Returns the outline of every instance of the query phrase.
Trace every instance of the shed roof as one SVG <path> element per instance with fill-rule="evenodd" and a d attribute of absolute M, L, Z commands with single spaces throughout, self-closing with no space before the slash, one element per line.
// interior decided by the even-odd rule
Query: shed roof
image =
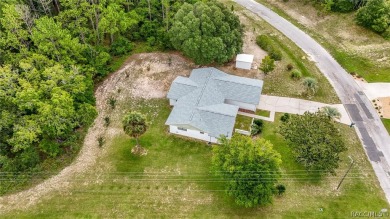
<path fill-rule="evenodd" d="M 248 54 L 238 54 L 236 57 L 236 61 L 245 62 L 252 63 L 254 58 L 254 55 Z"/>

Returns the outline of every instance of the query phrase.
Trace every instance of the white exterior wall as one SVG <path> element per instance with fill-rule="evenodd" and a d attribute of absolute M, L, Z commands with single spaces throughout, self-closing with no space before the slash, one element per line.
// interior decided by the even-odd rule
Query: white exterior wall
<path fill-rule="evenodd" d="M 175 105 L 175 104 L 177 101 L 178 100 L 170 99 L 169 98 L 169 103 L 171 106 Z"/>
<path fill-rule="evenodd" d="M 208 142 L 217 143 L 218 141 L 218 139 L 214 137 L 210 137 L 207 133 L 201 134 L 200 131 L 189 129 L 186 130 L 188 131 L 179 130 L 177 126 L 170 125 L 170 133 L 177 134 L 181 135 L 198 139 L 203 140 Z"/>
<path fill-rule="evenodd" d="M 242 109 L 250 110 L 252 111 L 256 111 L 256 105 L 245 103 L 237 101 L 226 99 L 225 102 L 227 104 L 235 105 Z"/>
<path fill-rule="evenodd" d="M 250 70 L 251 68 L 252 63 L 250 62 L 236 61 L 236 68 L 245 69 Z"/>

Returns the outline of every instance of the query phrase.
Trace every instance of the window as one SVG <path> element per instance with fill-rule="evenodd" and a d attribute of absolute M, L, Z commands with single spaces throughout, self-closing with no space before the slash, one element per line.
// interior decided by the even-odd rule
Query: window
<path fill-rule="evenodd" d="M 179 127 L 178 126 L 178 130 L 185 131 L 187 131 L 187 129 Z"/>
<path fill-rule="evenodd" d="M 200 134 L 204 134 L 204 132 L 200 131 Z"/>

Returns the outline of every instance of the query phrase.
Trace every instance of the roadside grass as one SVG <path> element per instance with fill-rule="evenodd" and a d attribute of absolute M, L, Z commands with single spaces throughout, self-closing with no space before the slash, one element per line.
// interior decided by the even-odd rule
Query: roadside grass
<path fill-rule="evenodd" d="M 235 129 L 239 129 L 247 131 L 250 131 L 251 123 L 252 125 L 253 118 L 246 116 L 241 115 L 237 115 L 236 118 L 235 126 L 234 127 Z"/>
<path fill-rule="evenodd" d="M 255 114 L 259 116 L 268 117 L 270 117 L 270 111 L 257 109 Z"/>
<path fill-rule="evenodd" d="M 381 119 L 383 123 L 389 134 L 390 134 L 390 119 L 385 119 L 383 118 Z"/>
<path fill-rule="evenodd" d="M 265 34 L 270 36 L 273 40 L 274 45 L 282 52 L 282 60 L 274 62 L 276 66 L 273 71 L 264 76 L 263 81 L 264 81 L 263 94 L 297 98 L 332 104 L 341 103 L 330 83 L 315 65 L 315 63 L 309 60 L 306 54 L 290 40 L 266 22 L 253 14 L 249 13 L 239 5 L 230 1 L 222 0 L 228 8 L 234 5 L 235 11 L 245 17 L 246 23 L 244 23 L 245 31 L 252 32 L 256 35 Z M 318 82 L 319 87 L 315 95 L 307 95 L 301 80 L 295 80 L 291 78 L 291 71 L 287 70 L 287 64 L 292 64 L 294 68 L 302 72 L 304 77 L 314 77 Z"/>
<path fill-rule="evenodd" d="M 350 73 L 355 73 L 362 76 L 367 82 L 390 82 L 390 64 L 386 58 L 390 55 L 390 51 L 386 48 L 389 44 L 385 39 L 371 31 L 357 25 L 353 18 L 355 13 L 349 13 L 345 14 L 339 13 L 333 13 L 327 14 L 316 6 L 308 3 L 307 1 L 301 0 L 285 2 L 275 2 L 264 0 L 255 0 L 270 8 L 275 12 L 306 32 L 329 51 L 334 58 Z M 307 12 L 311 10 L 311 16 L 319 17 L 319 22 L 311 26 L 305 25 L 299 22 L 283 10 L 280 6 L 284 6 L 290 8 L 295 8 L 299 15 L 303 11 Z M 357 34 L 355 37 L 353 34 Z M 304 14 L 309 16 L 307 13 Z"/>
<path fill-rule="evenodd" d="M 282 177 L 279 182 L 287 187 L 285 195 L 275 197 L 273 205 L 254 208 L 243 208 L 236 206 L 232 199 L 225 196 L 224 181 L 211 173 L 211 148 L 204 142 L 194 140 L 169 134 L 164 123 L 170 112 L 168 101 L 163 99 L 153 99 L 146 101 L 134 101 L 119 111 L 125 111 L 129 108 L 145 113 L 151 122 L 149 129 L 140 139 L 140 144 L 149 151 L 147 155 L 139 157 L 132 154 L 131 149 L 135 144 L 135 140 L 121 133 L 106 143 L 101 150 L 106 150 L 106 156 L 102 157 L 92 171 L 74 178 L 70 183 L 70 188 L 56 192 L 35 206 L 25 211 L 13 212 L 2 215 L 2 218 L 136 218 L 244 218 L 252 217 L 259 218 L 343 218 L 350 217 L 351 211 L 377 211 L 388 207 L 374 174 L 354 131 L 347 126 L 337 124 L 349 149 L 342 157 L 342 161 L 336 176 L 326 176 L 320 181 L 312 174 L 307 173 L 300 164 L 296 163 L 289 148 L 278 131 L 281 113 L 277 113 L 275 123 L 265 122 L 262 136 L 273 143 L 274 147 L 282 156 Z M 339 190 L 334 190 L 349 165 L 348 154 L 354 158 L 355 164 Z"/>

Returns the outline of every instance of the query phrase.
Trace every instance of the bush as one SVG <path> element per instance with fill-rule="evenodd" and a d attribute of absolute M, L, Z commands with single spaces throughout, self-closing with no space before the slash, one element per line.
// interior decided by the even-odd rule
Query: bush
<path fill-rule="evenodd" d="M 294 67 L 290 62 L 286 67 L 288 71 L 291 71 Z"/>
<path fill-rule="evenodd" d="M 109 106 L 110 104 L 111 109 L 115 109 L 116 103 L 116 99 L 114 97 L 110 97 L 108 101 Z"/>
<path fill-rule="evenodd" d="M 269 53 L 269 56 L 273 59 L 277 61 L 280 61 L 282 57 L 282 55 L 281 51 L 276 48 L 274 44 L 272 39 L 269 36 L 265 35 L 259 35 L 258 37 L 257 35 L 256 41 L 257 45 Z"/>
<path fill-rule="evenodd" d="M 263 129 L 264 123 L 262 120 L 258 119 L 254 119 L 253 123 L 251 127 L 251 134 L 252 136 L 256 135 L 261 134 Z"/>
<path fill-rule="evenodd" d="M 265 56 L 262 60 L 260 67 L 261 70 L 266 74 L 270 72 L 275 69 L 274 59 L 273 59 L 269 56 Z"/>
<path fill-rule="evenodd" d="M 291 78 L 298 80 L 302 77 L 302 73 L 298 70 L 294 69 L 291 73 Z"/>
<path fill-rule="evenodd" d="M 106 116 L 104 119 L 104 126 L 107 127 L 110 125 L 110 117 Z"/>
<path fill-rule="evenodd" d="M 280 195 L 281 195 L 285 192 L 286 188 L 284 185 L 280 184 L 276 186 L 277 194 Z"/>
<path fill-rule="evenodd" d="M 287 122 L 289 120 L 290 116 L 290 114 L 286 113 L 285 113 L 281 116 L 280 120 L 283 122 Z"/>
<path fill-rule="evenodd" d="M 318 86 L 318 83 L 316 79 L 315 78 L 307 77 L 306 77 L 303 82 L 303 84 L 305 88 L 308 93 L 311 92 L 314 94 L 317 90 Z"/>
<path fill-rule="evenodd" d="M 127 39 L 123 37 L 119 37 L 111 46 L 111 48 L 110 50 L 111 54 L 117 56 L 126 54 L 130 52 L 133 48 L 133 44 Z"/>
<path fill-rule="evenodd" d="M 100 136 L 97 138 L 98 144 L 98 146 L 101 147 L 104 145 L 105 141 L 104 137 Z"/>

